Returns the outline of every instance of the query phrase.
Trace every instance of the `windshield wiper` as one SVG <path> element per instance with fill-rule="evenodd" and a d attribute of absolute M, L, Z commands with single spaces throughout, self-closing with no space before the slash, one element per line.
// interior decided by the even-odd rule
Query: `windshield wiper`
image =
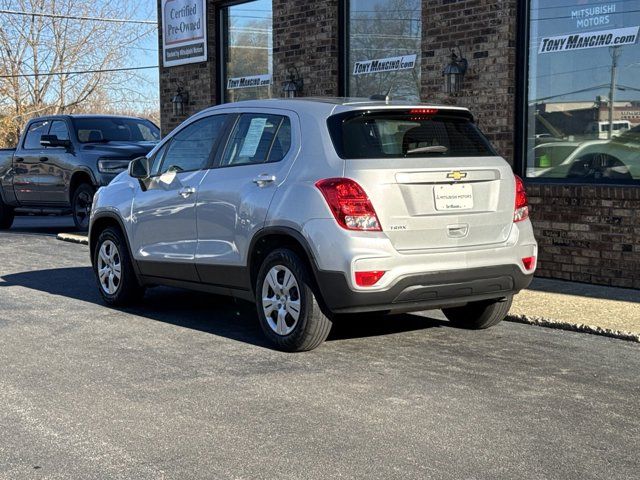
<path fill-rule="evenodd" d="M 446 153 L 448 152 L 448 148 L 444 146 L 436 145 L 437 146 L 432 146 L 420 147 L 412 149 L 407 151 L 406 154 L 423 153 Z"/>

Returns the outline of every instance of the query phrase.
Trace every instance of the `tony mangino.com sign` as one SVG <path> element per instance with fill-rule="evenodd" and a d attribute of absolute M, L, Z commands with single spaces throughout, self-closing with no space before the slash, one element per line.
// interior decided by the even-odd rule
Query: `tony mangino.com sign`
<path fill-rule="evenodd" d="M 558 36 L 543 38 L 540 41 L 539 54 L 577 50 L 604 47 L 610 47 L 633 44 L 637 42 L 640 27 L 638 26 L 610 30 L 569 34 Z"/>
<path fill-rule="evenodd" d="M 207 55 L 206 28 L 206 5 L 205 0 L 162 0 L 162 37 L 163 63 L 165 67 L 206 61 Z"/>
<path fill-rule="evenodd" d="M 353 75 L 360 75 L 376 73 L 396 71 L 409 69 L 413 69 L 416 64 L 417 54 L 409 55 L 362 61 L 356 62 L 354 66 Z"/>

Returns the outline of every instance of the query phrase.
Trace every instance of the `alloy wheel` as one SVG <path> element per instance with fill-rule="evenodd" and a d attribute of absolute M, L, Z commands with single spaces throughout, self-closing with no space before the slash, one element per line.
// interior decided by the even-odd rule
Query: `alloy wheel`
<path fill-rule="evenodd" d="M 121 282 L 122 272 L 121 257 L 117 247 L 113 241 L 109 240 L 105 240 L 100 247 L 97 264 L 98 276 L 101 288 L 109 295 L 115 295 Z"/>
<path fill-rule="evenodd" d="M 287 267 L 280 265 L 276 265 L 269 270 L 263 282 L 262 293 L 262 306 L 265 317 L 270 328 L 277 334 L 281 336 L 289 335 L 296 327 L 300 318 L 301 302 L 299 285 L 294 275 Z"/>

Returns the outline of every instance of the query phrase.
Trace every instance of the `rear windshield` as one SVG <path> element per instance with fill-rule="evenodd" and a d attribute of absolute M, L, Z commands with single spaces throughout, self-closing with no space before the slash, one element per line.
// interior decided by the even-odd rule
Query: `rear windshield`
<path fill-rule="evenodd" d="M 493 156 L 497 155 L 487 140 L 478 129 L 467 114 L 425 109 L 373 112 L 350 112 L 333 116 L 328 119 L 328 125 L 334 146 L 339 156 L 344 159 L 381 158 L 448 157 L 462 157 Z"/>

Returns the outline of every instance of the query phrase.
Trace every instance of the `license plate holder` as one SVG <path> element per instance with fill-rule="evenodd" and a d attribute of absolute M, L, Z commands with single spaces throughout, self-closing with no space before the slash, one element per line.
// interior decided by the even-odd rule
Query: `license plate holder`
<path fill-rule="evenodd" d="M 434 189 L 435 207 L 437 211 L 457 211 L 470 210 L 474 208 L 472 184 L 458 184 L 436 185 Z"/>

